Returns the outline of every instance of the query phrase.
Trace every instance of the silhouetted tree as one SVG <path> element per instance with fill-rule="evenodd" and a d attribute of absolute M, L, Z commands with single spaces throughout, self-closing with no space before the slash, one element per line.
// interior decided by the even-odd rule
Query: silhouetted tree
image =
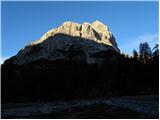
<path fill-rule="evenodd" d="M 139 50 L 140 58 L 141 62 L 146 63 L 150 61 L 152 54 L 152 52 L 150 48 L 148 43 L 146 42 L 142 43 L 141 42 L 139 46 Z"/>
<path fill-rule="evenodd" d="M 152 48 L 153 52 L 152 56 L 153 54 L 153 57 L 155 57 L 159 56 L 159 45 L 157 43 L 153 49 Z"/>
<path fill-rule="evenodd" d="M 138 52 L 134 49 L 133 52 L 133 59 L 138 60 L 139 58 Z"/>
<path fill-rule="evenodd" d="M 121 53 L 122 57 L 127 58 L 129 58 L 129 55 L 124 53 Z"/>

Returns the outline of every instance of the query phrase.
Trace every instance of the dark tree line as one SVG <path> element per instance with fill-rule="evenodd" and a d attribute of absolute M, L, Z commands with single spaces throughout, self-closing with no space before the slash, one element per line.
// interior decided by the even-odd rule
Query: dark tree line
<path fill-rule="evenodd" d="M 159 48 L 157 43 L 153 49 L 152 51 L 147 42 L 143 42 L 145 43 L 140 43 L 139 48 L 139 53 L 135 50 L 133 50 L 133 56 L 132 54 L 133 58 L 134 59 L 141 62 L 145 64 L 150 62 L 155 61 L 159 58 Z"/>
<path fill-rule="evenodd" d="M 129 57 L 124 54 L 120 54 L 114 51 L 109 51 L 99 55 L 99 54 L 95 56 L 100 58 L 103 57 L 105 59 L 102 64 L 95 64 L 89 65 L 82 62 L 73 60 L 67 61 L 63 60 L 51 61 L 45 59 L 41 59 L 28 64 L 20 65 L 11 64 L 11 60 L 5 62 L 2 66 L 2 103 L 6 102 L 35 101 L 63 100 L 83 99 L 87 99 L 106 98 L 112 96 L 138 95 L 158 94 L 159 88 L 159 54 L 158 45 L 155 46 L 153 50 L 150 49 L 148 43 L 142 43 L 139 48 L 139 52 L 133 50 L 133 56 Z M 70 55 L 72 58 L 72 54 L 75 58 L 75 54 L 71 51 Z"/>

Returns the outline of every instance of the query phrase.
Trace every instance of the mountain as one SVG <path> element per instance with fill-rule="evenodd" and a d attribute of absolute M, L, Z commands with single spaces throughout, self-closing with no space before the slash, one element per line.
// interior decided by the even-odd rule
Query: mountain
<path fill-rule="evenodd" d="M 96 21 L 91 24 L 87 23 L 80 24 L 71 22 L 67 22 L 63 23 L 60 27 L 53 29 L 49 31 L 45 34 L 38 40 L 32 43 L 19 51 L 18 54 L 5 61 L 1 68 L 2 73 L 1 77 L 2 95 L 2 103 L 13 102 L 27 102 L 34 101 L 32 102 L 47 101 L 61 100 L 63 101 L 68 100 L 83 99 L 88 99 L 107 98 L 111 96 L 121 96 L 128 95 L 126 96 L 134 95 L 157 94 L 159 90 L 158 77 L 159 74 L 158 69 L 158 64 L 159 60 L 153 61 L 149 63 L 144 64 L 138 60 L 133 59 L 125 56 L 121 54 L 119 50 L 114 37 L 107 27 L 103 23 Z"/>
<path fill-rule="evenodd" d="M 90 23 L 85 22 L 82 24 L 77 23 L 73 22 L 68 22 L 68 21 L 63 23 L 60 27 L 56 28 L 50 30 L 46 33 L 38 40 L 29 44 L 19 51 L 17 55 L 12 59 L 14 64 L 19 64 L 19 65 L 35 61 L 40 59 L 55 60 L 63 59 L 64 60 L 72 60 L 84 62 L 88 64 L 97 63 L 101 63 L 103 60 L 103 54 L 109 51 L 114 51 L 118 53 L 119 53 L 119 49 L 112 33 L 110 32 L 108 27 L 102 23 L 98 21 L 96 21 L 90 24 Z"/>
<path fill-rule="evenodd" d="M 99 81 L 103 75 L 103 71 L 110 73 L 113 69 L 115 70 L 114 63 L 120 58 L 120 51 L 118 47 L 114 37 L 106 25 L 98 21 L 96 21 L 91 24 L 85 22 L 82 25 L 78 23 L 70 22 L 65 22 L 59 27 L 51 30 L 46 33 L 38 40 L 29 44 L 19 51 L 18 54 L 5 61 L 2 67 L 2 102 L 17 101 L 59 100 L 62 99 L 68 100 L 75 99 L 82 99 L 95 98 L 99 97 L 106 96 L 108 91 L 112 86 L 104 89 L 104 86 L 110 81 L 115 82 L 111 79 L 105 82 L 102 80 Z M 105 66 L 104 63 L 108 65 L 107 69 L 102 70 L 100 66 Z M 111 73 L 107 78 L 113 78 Z"/>

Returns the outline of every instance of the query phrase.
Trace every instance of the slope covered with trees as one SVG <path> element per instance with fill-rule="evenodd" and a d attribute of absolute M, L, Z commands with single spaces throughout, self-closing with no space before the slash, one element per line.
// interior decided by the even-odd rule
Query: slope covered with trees
<path fill-rule="evenodd" d="M 142 43 L 139 47 L 139 52 L 133 50 L 133 56 L 129 57 L 124 54 L 120 54 L 114 51 L 109 51 L 99 55 L 101 57 L 106 59 L 100 64 L 88 64 L 72 60 L 68 61 L 64 60 L 57 60 L 53 61 L 45 59 L 41 59 L 33 62 L 22 65 L 16 65 L 11 63 L 11 59 L 5 62 L 2 66 L 2 103 L 13 101 L 15 102 L 41 101 L 64 100 L 82 99 L 86 99 L 105 98 L 112 96 L 141 95 L 158 94 L 159 88 L 159 52 L 157 44 L 152 51 L 147 43 Z M 113 55 L 117 57 L 113 60 Z"/>

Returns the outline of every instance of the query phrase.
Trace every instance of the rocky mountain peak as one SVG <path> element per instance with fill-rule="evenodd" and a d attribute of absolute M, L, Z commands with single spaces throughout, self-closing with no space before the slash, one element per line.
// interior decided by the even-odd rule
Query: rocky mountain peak
<path fill-rule="evenodd" d="M 105 32 L 109 31 L 108 27 L 99 21 L 97 19 L 96 21 L 91 24 L 91 25 L 94 29 L 100 33 L 107 33 Z"/>
<path fill-rule="evenodd" d="M 72 55 L 72 59 L 79 60 L 83 59 L 85 62 L 89 63 L 93 63 L 97 62 L 95 58 L 93 56 L 98 53 L 102 51 L 112 50 L 118 52 L 119 50 L 116 43 L 115 39 L 111 32 L 109 30 L 107 26 L 100 22 L 100 21 L 96 20 L 95 22 L 91 23 L 85 22 L 82 24 L 77 23 L 68 21 L 64 22 L 62 25 L 57 28 L 52 29 L 47 32 L 38 40 L 28 45 L 23 49 L 19 51 L 15 58 L 14 63 L 18 64 L 22 64 L 30 62 L 39 59 L 44 58 L 53 60 L 60 59 L 67 59 L 67 60 L 71 59 L 70 54 L 70 50 L 76 52 L 76 54 Z"/>

